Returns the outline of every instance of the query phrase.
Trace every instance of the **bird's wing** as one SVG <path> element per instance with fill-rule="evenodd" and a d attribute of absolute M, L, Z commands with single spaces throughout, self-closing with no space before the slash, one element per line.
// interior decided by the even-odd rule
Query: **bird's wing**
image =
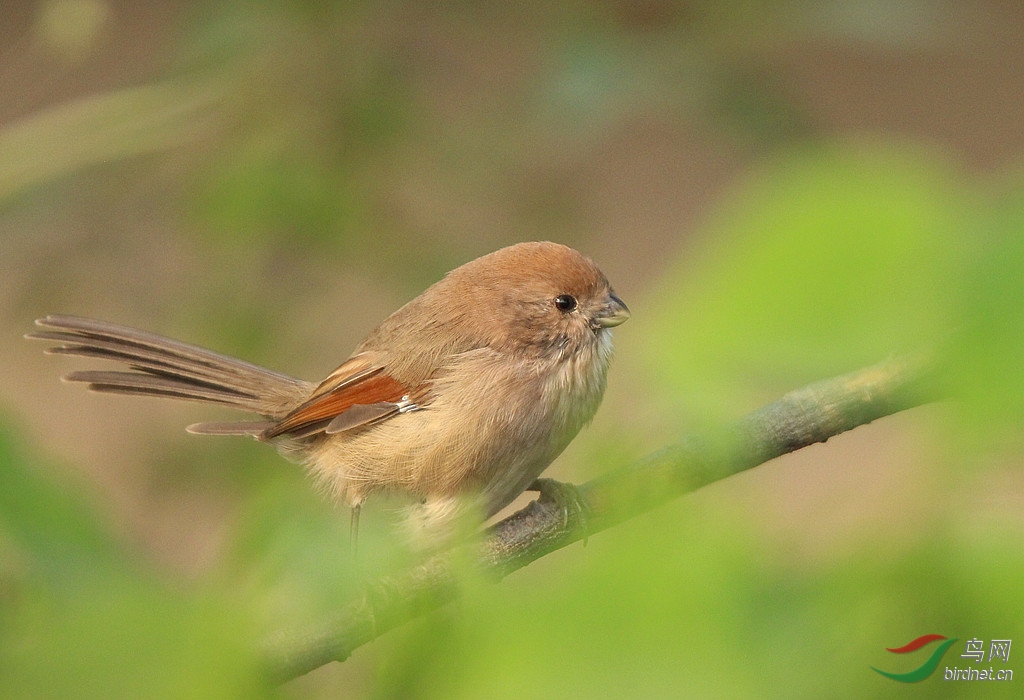
<path fill-rule="evenodd" d="M 411 387 L 391 376 L 384 365 L 374 362 L 370 357 L 360 354 L 349 359 L 327 377 L 313 392 L 308 399 L 263 433 L 261 437 L 268 439 L 284 435 L 295 438 L 300 438 L 323 432 L 330 434 L 342 432 L 384 420 L 398 414 L 422 408 L 429 400 L 429 390 L 426 384 Z"/>

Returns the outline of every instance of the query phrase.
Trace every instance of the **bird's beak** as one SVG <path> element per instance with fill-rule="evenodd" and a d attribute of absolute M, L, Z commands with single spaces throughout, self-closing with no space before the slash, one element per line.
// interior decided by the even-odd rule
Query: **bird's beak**
<path fill-rule="evenodd" d="M 608 300 L 593 318 L 591 324 L 595 329 L 615 327 L 623 323 L 630 318 L 630 313 L 628 308 L 623 301 L 613 294 L 610 294 Z"/>

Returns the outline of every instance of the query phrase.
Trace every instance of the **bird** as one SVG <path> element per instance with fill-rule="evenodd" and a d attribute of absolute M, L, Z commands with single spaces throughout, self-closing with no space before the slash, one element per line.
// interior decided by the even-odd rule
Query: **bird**
<path fill-rule="evenodd" d="M 240 435 L 276 445 L 283 454 L 302 463 L 323 492 L 351 508 L 354 543 L 363 502 L 377 494 L 403 494 L 411 500 L 407 520 L 413 539 L 449 532 L 464 517 L 481 524 L 527 489 L 593 417 L 604 395 L 612 352 L 611 329 L 625 322 L 631 314 L 594 261 L 571 248 L 554 242 L 524 242 L 499 249 L 453 269 L 374 328 L 343 363 L 319 383 L 310 383 L 239 359 L 156 334 L 95 319 L 51 314 L 35 321 L 40 329 L 25 337 L 51 342 L 47 353 L 113 361 L 121 368 L 73 371 L 63 377 L 98 392 L 171 398 L 221 405 L 258 415 L 248 420 L 193 423 L 186 430 L 200 435 Z M 344 315 L 324 321 L 344 325 Z"/>

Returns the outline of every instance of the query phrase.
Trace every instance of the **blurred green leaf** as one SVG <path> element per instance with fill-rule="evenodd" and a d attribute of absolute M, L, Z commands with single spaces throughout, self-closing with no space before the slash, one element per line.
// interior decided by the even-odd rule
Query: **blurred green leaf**
<path fill-rule="evenodd" d="M 223 599 L 195 597 L 170 590 L 155 581 L 101 571 L 79 580 L 74 589 L 57 595 L 45 590 L 35 590 L 21 599 L 3 638 L 3 649 L 0 653 L 0 688 L 5 698 L 54 697 L 99 698 L 124 697 L 170 698 L 259 697 L 267 691 L 259 677 L 245 617 L 237 610 L 227 610 Z"/>
<path fill-rule="evenodd" d="M 26 561 L 42 568 L 44 576 L 56 578 L 71 573 L 65 569 L 69 564 L 95 559 L 109 563 L 118 553 L 109 534 L 101 527 L 81 490 L 72 483 L 73 478 L 70 474 L 60 487 L 48 480 L 41 471 L 30 468 L 20 448 L 16 447 L 7 430 L 0 426 L 0 470 L 3 486 L 0 490 L 0 537 L 21 551 Z"/>
<path fill-rule="evenodd" d="M 350 223 L 354 215 L 349 209 L 352 203 L 346 200 L 351 188 L 338 187 L 331 174 L 311 162 L 296 162 L 285 157 L 269 154 L 249 159 L 237 157 L 206 175 L 201 187 L 198 210 L 210 230 L 237 239 L 239 244 L 247 240 L 265 241 L 270 237 L 291 237 L 293 246 L 299 239 L 311 242 L 320 239 L 330 240 Z"/>
<path fill-rule="evenodd" d="M 389 15 L 388 8 L 367 8 L 351 4 L 331 6 L 295 2 L 262 4 L 257 14 L 249 4 L 227 2 L 208 7 L 193 25 L 190 47 L 200 55 L 192 61 L 216 67 L 217 74 L 226 76 L 225 92 L 232 122 L 195 171 L 192 214 L 198 218 L 202 230 L 230 241 L 275 241 L 286 249 L 312 244 L 336 245 L 365 237 L 381 214 L 373 210 L 387 195 L 391 154 L 402 143 L 410 126 L 414 126 L 415 105 L 407 85 L 411 61 L 390 41 L 380 41 L 371 23 Z"/>
<path fill-rule="evenodd" d="M 727 417 L 751 408 L 752 389 L 773 393 L 874 362 L 889 355 L 941 340 L 950 330 L 954 317 L 952 283 L 961 269 L 963 238 L 958 236 L 967 195 L 943 166 L 913 150 L 862 143 L 851 146 L 809 147 L 776 157 L 755 170 L 719 207 L 700 237 L 703 242 L 670 271 L 657 292 L 652 326 L 661 329 L 647 345 L 650 367 L 656 367 L 669 395 L 689 398 L 697 413 Z"/>
<path fill-rule="evenodd" d="M 155 698 L 216 697 L 256 697 L 267 690 L 258 672 L 254 638 L 242 602 L 219 591 L 176 590 L 131 559 L 101 527 L 80 494 L 65 481 L 59 486 L 46 480 L 4 430 L 0 434 L 0 472 L 4 482 L 0 494 L 0 696 L 7 698 L 71 697 L 82 698 L 140 697 Z"/>
<path fill-rule="evenodd" d="M 169 81 L 138 87 L 125 88 L 60 104 L 4 126 L 0 131 L 0 204 L 27 189 L 63 177 L 78 170 L 118 160 L 172 149 L 197 140 L 212 128 L 220 98 L 216 85 L 199 81 Z"/>
<path fill-rule="evenodd" d="M 970 429 L 971 450 L 997 451 L 1009 447 L 1019 450 L 1022 445 L 1024 418 L 1024 265 L 1024 186 L 1018 183 L 1010 192 L 993 202 L 985 202 L 972 221 L 970 230 L 978 243 L 964 266 L 964 272 L 954 280 L 954 287 L 961 294 L 957 308 L 960 315 L 956 340 L 953 347 L 951 382 L 964 410 L 958 416 L 962 422 L 954 428 L 959 431 Z"/>
<path fill-rule="evenodd" d="M 1024 539 L 1004 512 L 979 531 L 963 523 L 947 523 L 941 513 L 908 543 L 902 533 L 863 532 L 846 554 L 824 561 L 795 561 L 786 537 L 763 538 L 748 515 L 702 498 L 699 510 L 685 500 L 594 538 L 584 551 L 559 553 L 537 568 L 518 573 L 498 587 L 471 588 L 458 604 L 394 633 L 401 640 L 382 658 L 377 685 L 380 697 L 427 698 L 553 698 L 564 697 L 619 698 L 638 692 L 646 698 L 705 697 L 900 697 L 905 688 L 872 672 L 868 666 L 890 663 L 886 649 L 932 631 L 955 637 L 1010 638 L 1024 622 L 1024 614 L 1014 601 L 1024 578 L 1024 563 L 1016 554 Z M 935 678 L 927 685 L 928 697 L 959 697 L 964 689 Z M 995 690 L 999 697 L 1013 697 L 1011 684 Z M 949 666 L 960 662 L 950 651 Z"/>

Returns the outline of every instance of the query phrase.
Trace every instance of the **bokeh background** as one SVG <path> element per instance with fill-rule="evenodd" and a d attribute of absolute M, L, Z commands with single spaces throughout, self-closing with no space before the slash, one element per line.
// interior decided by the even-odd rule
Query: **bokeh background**
<path fill-rule="evenodd" d="M 47 0 L 11 0 L 0 11 L 0 693 L 5 697 L 899 697 L 908 689 L 869 670 L 911 671 L 929 652 L 900 657 L 885 651 L 926 633 L 988 640 L 1024 638 L 1024 485 L 1021 432 L 1024 422 L 1024 6 L 1017 2 L 672 2 L 667 0 L 495 3 Z M 187 436 L 182 426 L 220 415 L 207 407 L 94 395 L 56 381 L 77 364 L 21 339 L 35 318 L 54 311 L 101 317 L 195 342 L 313 380 L 332 370 L 372 326 L 449 269 L 501 246 L 532 238 L 564 241 L 597 259 L 634 314 L 616 333 L 617 357 L 600 415 L 547 473 L 562 480 L 583 481 L 808 383 L 931 343 L 944 347 L 952 401 L 906 412 L 724 481 L 536 563 L 495 587 L 468 584 L 465 599 L 278 689 L 260 676 L 259 641 L 275 630 L 301 628 L 358 594 L 360 581 L 401 561 L 386 503 L 366 514 L 358 561 L 347 552 L 347 514 L 313 491 L 298 468 L 253 442 Z M 1019 683 L 943 682 L 943 666 L 971 667 L 960 641 L 918 690 L 929 697 L 1014 696 Z M 1013 648 L 1009 659 L 979 665 L 1019 670 L 1024 658 Z"/>

